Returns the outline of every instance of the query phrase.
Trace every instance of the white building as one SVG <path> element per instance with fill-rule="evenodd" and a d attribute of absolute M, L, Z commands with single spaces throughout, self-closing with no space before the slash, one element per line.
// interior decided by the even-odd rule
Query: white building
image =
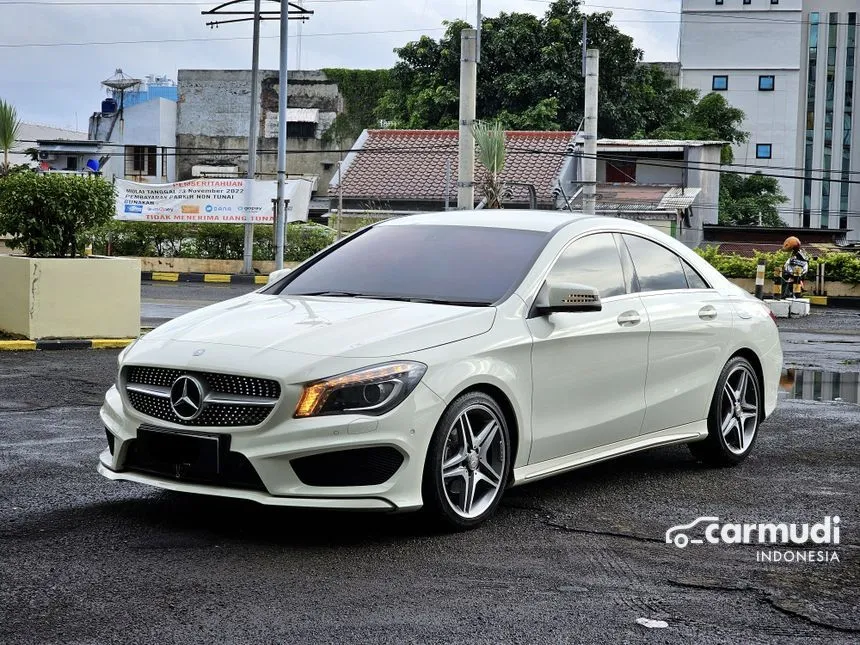
<path fill-rule="evenodd" d="M 860 239 L 860 185 L 852 184 L 860 167 L 860 145 L 852 111 L 858 99 L 856 63 L 857 17 L 860 7 L 857 0 L 682 0 L 680 40 L 681 86 L 705 92 L 722 92 L 729 103 L 747 113 L 743 128 L 751 133 L 748 142 L 733 149 L 738 170 L 750 169 L 778 175 L 781 187 L 790 201 L 782 208 L 782 218 L 791 226 L 801 227 L 853 229 L 848 239 Z"/>
<path fill-rule="evenodd" d="M 120 111 L 106 102 L 102 107 L 108 111 L 96 112 L 90 119 L 89 136 L 91 140 L 102 141 L 107 160 L 101 169 L 105 177 L 118 177 L 145 183 L 170 183 L 176 180 L 176 125 L 177 105 L 174 101 L 162 98 L 154 98 L 135 104 Z"/>
<path fill-rule="evenodd" d="M 26 164 L 36 168 L 37 164 L 26 151 L 37 147 L 37 141 L 46 139 L 78 141 L 87 139 L 87 133 L 34 123 L 22 122 L 19 127 L 17 139 L 9 156 L 10 165 Z"/>

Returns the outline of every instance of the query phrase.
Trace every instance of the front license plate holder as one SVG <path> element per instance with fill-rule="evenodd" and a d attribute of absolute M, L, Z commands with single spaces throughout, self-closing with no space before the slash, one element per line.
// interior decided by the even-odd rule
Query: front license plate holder
<path fill-rule="evenodd" d="M 145 426 L 138 428 L 137 439 L 137 452 L 152 470 L 173 474 L 177 479 L 218 477 L 222 472 L 224 457 L 229 449 L 229 436 L 199 433 Z"/>

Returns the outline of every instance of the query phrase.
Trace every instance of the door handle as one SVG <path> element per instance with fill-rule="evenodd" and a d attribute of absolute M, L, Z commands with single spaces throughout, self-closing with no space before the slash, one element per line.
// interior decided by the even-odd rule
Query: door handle
<path fill-rule="evenodd" d="M 622 313 L 618 316 L 617 321 L 620 326 L 624 326 L 628 327 L 637 325 L 642 321 L 638 312 L 634 310 L 630 310 Z"/>
<path fill-rule="evenodd" d="M 701 320 L 713 320 L 717 318 L 717 311 L 714 307 L 710 305 L 706 305 L 699 310 L 698 314 Z"/>

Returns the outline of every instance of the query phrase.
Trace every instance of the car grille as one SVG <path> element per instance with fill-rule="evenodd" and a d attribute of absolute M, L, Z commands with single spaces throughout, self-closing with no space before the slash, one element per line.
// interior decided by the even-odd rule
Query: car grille
<path fill-rule="evenodd" d="M 206 372 L 197 372 L 174 369 L 140 366 L 131 366 L 125 369 L 123 382 L 128 400 L 136 411 L 152 418 L 188 426 L 231 427 L 258 425 L 266 419 L 276 405 L 281 392 L 278 382 L 270 379 Z M 191 376 L 202 386 L 201 399 L 197 415 L 192 418 L 184 418 L 178 414 L 171 400 L 171 388 L 181 376 Z"/>

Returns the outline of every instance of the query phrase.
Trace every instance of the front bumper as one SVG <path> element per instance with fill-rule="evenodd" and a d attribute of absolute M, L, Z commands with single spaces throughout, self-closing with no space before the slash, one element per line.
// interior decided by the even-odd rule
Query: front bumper
<path fill-rule="evenodd" d="M 115 386 L 108 391 L 99 415 L 107 431 L 113 435 L 113 450 L 105 449 L 99 457 L 98 472 L 109 479 L 131 481 L 170 490 L 243 499 L 269 505 L 314 508 L 366 510 L 410 510 L 422 506 L 421 487 L 426 453 L 436 424 L 444 409 L 444 402 L 422 383 L 393 411 L 379 417 L 352 415 L 336 415 L 294 420 L 289 401 L 283 401 L 262 425 L 254 428 L 193 428 L 200 431 L 230 436 L 230 450 L 247 458 L 266 490 L 262 491 L 200 483 L 126 468 L 129 449 L 142 424 L 166 429 L 189 430 L 180 426 L 140 415 L 125 402 Z M 294 459 L 338 451 L 377 447 L 393 448 L 402 455 L 403 461 L 392 476 L 381 484 L 348 486 L 322 486 L 303 483 L 291 464 Z"/>

